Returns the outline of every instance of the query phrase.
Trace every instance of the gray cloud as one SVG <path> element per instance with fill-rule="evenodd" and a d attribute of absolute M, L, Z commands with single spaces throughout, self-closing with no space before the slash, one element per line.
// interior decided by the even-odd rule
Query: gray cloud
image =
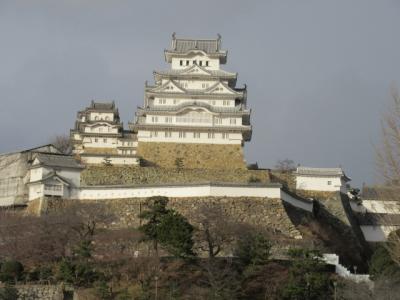
<path fill-rule="evenodd" d="M 313 166 L 343 166 L 357 184 L 374 181 L 374 156 L 372 143 L 379 143 L 379 123 L 381 115 L 390 99 L 389 87 L 392 82 L 400 83 L 400 41 L 398 37 L 400 3 L 396 1 L 215 1 L 88 1 L 10 1 L 0 1 L 0 152 L 29 147 L 45 142 L 54 134 L 67 133 L 73 125 L 76 111 L 86 106 L 91 99 L 116 99 L 125 123 L 132 119 L 137 105 L 142 105 L 144 80 L 152 80 L 152 70 L 167 67 L 163 60 L 163 50 L 169 47 L 171 32 L 176 31 L 179 36 L 202 37 L 215 37 L 218 32 L 223 35 L 223 45 L 229 52 L 227 70 L 239 72 L 239 84 L 247 83 L 249 88 L 248 104 L 252 107 L 254 132 L 252 141 L 246 145 L 247 161 L 257 161 L 264 166 L 273 166 L 276 160 L 288 157 L 302 164 Z"/>

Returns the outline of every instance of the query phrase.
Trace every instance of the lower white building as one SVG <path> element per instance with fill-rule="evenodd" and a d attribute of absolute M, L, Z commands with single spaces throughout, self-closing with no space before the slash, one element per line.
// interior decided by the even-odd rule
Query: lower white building
<path fill-rule="evenodd" d="M 338 191 L 343 193 L 347 193 L 347 184 L 351 179 L 347 177 L 341 168 L 321 168 L 303 167 L 299 166 L 295 171 L 296 183 L 296 189 L 301 190 L 334 192 Z"/>
<path fill-rule="evenodd" d="M 35 157 L 30 168 L 30 180 L 28 184 L 29 190 L 29 200 L 33 200 L 45 196 L 56 196 L 68 199 L 71 195 L 73 190 L 80 187 L 80 172 L 84 167 L 80 164 L 71 156 L 59 154 L 46 154 L 38 153 Z"/>

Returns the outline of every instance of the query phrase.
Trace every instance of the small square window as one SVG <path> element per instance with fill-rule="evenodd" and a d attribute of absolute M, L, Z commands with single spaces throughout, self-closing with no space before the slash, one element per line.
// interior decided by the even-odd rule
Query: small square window
<path fill-rule="evenodd" d="M 327 181 L 327 185 L 332 185 L 332 181 Z"/>

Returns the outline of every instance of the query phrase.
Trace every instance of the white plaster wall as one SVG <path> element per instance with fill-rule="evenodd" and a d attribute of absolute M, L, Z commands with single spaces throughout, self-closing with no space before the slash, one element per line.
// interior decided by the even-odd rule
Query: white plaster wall
<path fill-rule="evenodd" d="M 42 183 L 39 183 L 35 184 L 29 185 L 29 201 L 42 197 L 43 197 L 44 193 L 44 186 Z"/>
<path fill-rule="evenodd" d="M 171 68 L 174 69 L 185 69 L 193 65 L 193 60 L 196 60 L 198 65 L 199 65 L 199 61 L 202 60 L 203 62 L 203 67 L 207 69 L 214 70 L 219 70 L 220 68 L 220 64 L 219 59 L 211 58 L 207 56 L 203 55 L 196 55 L 190 54 L 187 58 L 177 57 L 172 57 L 171 64 Z M 207 60 L 209 61 L 209 65 L 207 68 L 205 62 Z M 183 66 L 180 65 L 180 60 L 183 60 Z M 186 60 L 189 60 L 189 64 L 187 67 L 186 63 Z"/>
<path fill-rule="evenodd" d="M 309 202 L 311 203 L 304 202 L 299 200 L 282 190 L 280 190 L 280 198 L 284 201 L 294 206 L 310 212 L 314 211 L 313 210 L 313 203 Z"/>
<path fill-rule="evenodd" d="M 146 130 L 138 130 L 138 142 L 158 142 L 181 143 L 188 143 L 211 144 L 242 144 L 242 133 L 229 133 L 229 138 L 222 139 L 222 133 L 214 132 L 214 138 L 208 138 L 208 132 L 200 132 L 200 138 L 194 138 L 193 132 L 186 132 L 186 137 L 182 138 L 179 137 L 179 131 L 171 131 L 171 137 L 165 137 L 165 131 L 157 131 L 157 137 L 153 132 Z"/>
<path fill-rule="evenodd" d="M 342 186 L 342 182 L 340 176 L 333 176 L 317 177 L 305 176 L 297 175 L 296 178 L 296 188 L 302 190 L 326 191 L 341 191 Z M 328 185 L 328 181 L 331 181 L 331 185 Z"/>
<path fill-rule="evenodd" d="M 215 116 L 215 114 L 206 112 L 205 111 L 199 112 L 191 111 L 191 112 L 174 116 L 169 115 L 151 114 L 152 113 L 147 114 L 145 120 L 146 124 L 159 124 L 176 125 L 180 126 L 184 125 L 200 127 L 207 127 L 211 126 L 220 127 L 242 127 L 242 118 L 239 116 L 231 117 Z"/>
<path fill-rule="evenodd" d="M 95 121 L 97 116 L 98 118 L 98 120 L 106 120 L 107 117 L 109 121 L 114 121 L 114 114 L 110 112 L 91 112 L 90 115 L 90 119 L 91 121 Z"/>
<path fill-rule="evenodd" d="M 109 159 L 111 160 L 111 164 L 116 165 L 138 165 L 139 163 L 139 159 L 135 157 L 110 157 Z M 81 158 L 84 163 L 87 164 L 103 164 L 104 162 L 104 158 L 106 157 L 100 156 L 82 156 Z"/>
<path fill-rule="evenodd" d="M 38 167 L 30 170 L 30 182 L 41 180 L 43 177 L 43 169 L 42 167 Z"/>
<path fill-rule="evenodd" d="M 155 196 L 162 196 L 178 198 L 195 197 L 262 197 L 280 199 L 294 206 L 307 211 L 312 212 L 314 204 L 301 201 L 287 194 L 278 186 L 274 187 L 252 186 L 234 186 L 216 185 L 204 184 L 205 185 L 169 186 L 133 186 L 99 187 L 83 187 L 71 190 L 71 198 L 85 200 L 119 199 L 124 198 L 133 198 L 138 197 L 143 198 Z"/>
<path fill-rule="evenodd" d="M 234 187 L 214 186 L 210 186 L 210 196 L 220 196 L 239 197 L 248 196 L 257 197 L 280 198 L 280 188 L 278 187 Z"/>
<path fill-rule="evenodd" d="M 400 226 L 386 226 L 380 225 L 376 226 L 370 225 L 362 225 L 360 227 L 363 233 L 365 240 L 369 242 L 385 242 L 390 233 L 395 230 L 400 229 Z"/>
<path fill-rule="evenodd" d="M 186 103 L 192 103 L 195 101 L 198 103 L 202 103 L 217 107 L 234 107 L 235 105 L 235 100 L 233 99 L 211 99 L 212 96 L 208 96 L 211 98 L 209 99 L 196 99 L 196 100 L 185 98 L 180 98 L 173 96 L 168 96 L 160 98 L 161 97 L 155 97 L 154 101 L 152 103 L 153 106 L 157 107 L 178 105 Z M 165 99 L 165 104 L 163 100 L 162 100 L 160 104 L 160 99 Z"/>
<path fill-rule="evenodd" d="M 400 209 L 399 202 L 395 201 L 389 201 L 369 200 L 364 200 L 363 199 L 362 204 L 368 212 L 379 213 L 398 214 L 400 213 Z"/>
<path fill-rule="evenodd" d="M 109 134 L 116 134 L 118 133 L 118 129 L 117 127 L 106 124 L 102 125 L 98 124 L 96 124 L 91 126 L 89 125 L 85 126 L 84 128 L 84 132 L 89 133 L 94 133 Z"/>
<path fill-rule="evenodd" d="M 83 141 L 85 147 L 92 148 L 116 148 L 117 144 L 117 138 L 113 137 L 102 136 L 102 137 L 85 137 Z M 104 139 L 106 139 L 106 142 L 104 142 Z M 97 138 L 97 142 L 96 143 L 96 138 Z"/>
<path fill-rule="evenodd" d="M 125 139 L 119 139 L 117 143 L 118 146 L 129 147 L 137 147 L 138 144 L 137 141 Z"/>

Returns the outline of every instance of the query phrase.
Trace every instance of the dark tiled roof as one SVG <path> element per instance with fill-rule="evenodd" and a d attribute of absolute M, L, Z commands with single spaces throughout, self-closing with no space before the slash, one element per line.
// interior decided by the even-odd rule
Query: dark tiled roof
<path fill-rule="evenodd" d="M 296 168 L 295 174 L 299 175 L 320 176 L 343 176 L 346 180 L 350 180 L 350 178 L 346 176 L 342 169 L 340 168 L 323 168 L 303 167 L 300 166 Z"/>
<path fill-rule="evenodd" d="M 83 167 L 73 156 L 63 155 L 57 155 L 38 153 L 36 157 L 39 160 L 40 164 L 45 166 L 52 167 L 56 167 L 75 168 L 83 168 Z"/>
<path fill-rule="evenodd" d="M 114 101 L 110 102 L 98 102 L 92 101 L 91 104 L 90 108 L 98 110 L 114 110 L 115 108 L 115 103 Z"/>
<path fill-rule="evenodd" d="M 176 39 L 174 45 L 175 46 L 173 50 L 177 52 L 185 53 L 190 50 L 201 50 L 207 53 L 217 53 L 219 50 L 219 43 L 220 41 L 216 39 L 205 40 L 191 39 Z"/>

